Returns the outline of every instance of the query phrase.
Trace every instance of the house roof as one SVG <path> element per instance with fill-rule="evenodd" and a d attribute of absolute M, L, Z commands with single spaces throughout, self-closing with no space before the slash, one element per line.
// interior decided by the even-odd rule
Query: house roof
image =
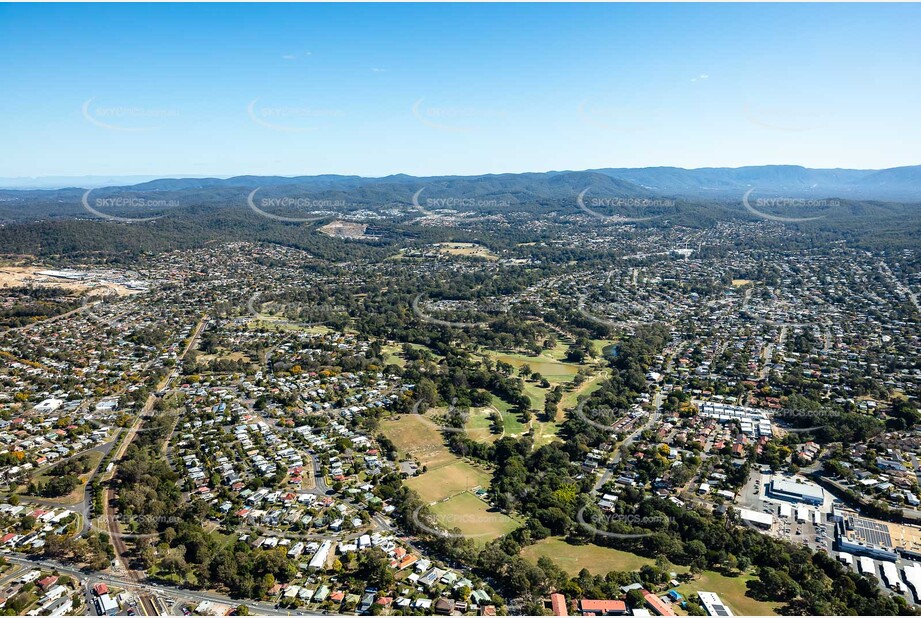
<path fill-rule="evenodd" d="M 565 596 L 559 593 L 554 593 L 550 595 L 551 604 L 551 608 L 555 616 L 568 616 L 567 606 Z"/>
<path fill-rule="evenodd" d="M 583 612 L 588 612 L 605 614 L 611 612 L 626 612 L 626 605 L 624 601 L 618 600 L 604 600 L 582 599 L 580 602 L 580 610 Z"/>

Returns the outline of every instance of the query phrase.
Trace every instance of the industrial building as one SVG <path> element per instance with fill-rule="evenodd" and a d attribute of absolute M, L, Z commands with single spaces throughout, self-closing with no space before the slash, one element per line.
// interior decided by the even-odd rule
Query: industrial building
<path fill-rule="evenodd" d="M 735 507 L 741 519 L 745 522 L 763 529 L 769 529 L 773 526 L 774 520 L 773 516 L 770 514 L 743 508 Z"/>
<path fill-rule="evenodd" d="M 906 564 L 903 569 L 904 579 L 912 591 L 916 602 L 921 600 L 921 565 L 913 564 Z"/>
<path fill-rule="evenodd" d="M 819 486 L 809 483 L 800 483 L 780 477 L 774 475 L 767 488 L 767 495 L 772 498 L 790 501 L 796 503 L 803 503 L 815 506 L 823 505 L 825 499 L 824 490 Z"/>

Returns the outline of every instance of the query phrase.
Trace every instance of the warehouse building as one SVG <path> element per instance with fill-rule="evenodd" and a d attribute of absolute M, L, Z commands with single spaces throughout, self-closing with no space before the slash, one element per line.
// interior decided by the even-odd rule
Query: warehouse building
<path fill-rule="evenodd" d="M 819 486 L 809 483 L 800 483 L 780 477 L 774 476 L 770 482 L 767 491 L 767 495 L 773 498 L 817 506 L 824 504 L 824 490 Z"/>

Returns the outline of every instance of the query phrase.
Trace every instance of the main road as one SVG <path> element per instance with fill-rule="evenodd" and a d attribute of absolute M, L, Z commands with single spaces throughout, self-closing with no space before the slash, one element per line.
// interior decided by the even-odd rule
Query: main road
<path fill-rule="evenodd" d="M 245 604 L 254 614 L 283 616 L 293 614 L 289 611 L 278 611 L 273 604 L 249 600 L 234 599 L 226 595 L 210 591 L 194 591 L 163 584 L 143 583 L 104 572 L 90 571 L 83 571 L 53 560 L 34 560 L 6 553 L 5 558 L 15 564 L 27 567 L 41 567 L 71 576 L 78 580 L 86 578 L 134 591 L 139 596 L 161 596 L 181 603 L 183 601 L 220 603 L 234 607 Z M 300 611 L 295 615 L 323 615 L 323 612 Z"/>

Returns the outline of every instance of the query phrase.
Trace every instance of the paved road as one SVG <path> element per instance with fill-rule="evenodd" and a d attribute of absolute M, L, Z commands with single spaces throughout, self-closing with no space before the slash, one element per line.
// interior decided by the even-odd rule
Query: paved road
<path fill-rule="evenodd" d="M 66 574 L 78 579 L 89 578 L 95 582 L 102 582 L 131 590 L 137 594 L 156 595 L 171 599 L 176 599 L 179 603 L 190 602 L 194 604 L 205 601 L 225 604 L 231 606 L 246 605 L 252 613 L 268 615 L 291 615 L 291 612 L 276 610 L 273 604 L 256 601 L 235 599 L 217 592 L 187 590 L 163 584 L 142 583 L 102 572 L 85 572 L 52 560 L 35 560 L 7 554 L 6 558 L 11 562 L 29 567 L 40 567 Z M 323 612 L 299 611 L 296 615 L 323 615 Z"/>

